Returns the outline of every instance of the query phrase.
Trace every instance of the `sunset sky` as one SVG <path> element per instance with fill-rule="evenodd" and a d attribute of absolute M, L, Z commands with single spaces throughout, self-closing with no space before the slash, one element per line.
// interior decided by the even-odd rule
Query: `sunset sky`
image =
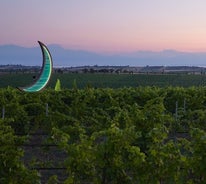
<path fill-rule="evenodd" d="M 206 0 L 100 0 L 9 0 L 1 0 L 0 5 L 0 45 L 9 44 L 14 44 L 29 47 L 37 46 L 37 39 L 47 44 L 58 44 L 65 48 L 80 49 L 102 53 L 131 52 L 141 50 L 161 51 L 167 49 L 172 49 L 180 51 L 197 52 L 206 52 Z"/>

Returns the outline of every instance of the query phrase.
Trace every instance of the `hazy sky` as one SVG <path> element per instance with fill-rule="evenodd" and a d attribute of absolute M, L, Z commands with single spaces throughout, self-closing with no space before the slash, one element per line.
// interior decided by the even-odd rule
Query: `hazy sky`
<path fill-rule="evenodd" d="M 38 46 L 37 40 L 40 40 L 46 44 L 59 44 L 66 48 L 82 49 L 99 52 L 127 52 L 139 50 L 150 50 L 157 51 L 167 49 L 173 49 L 183 51 L 206 51 L 206 0 L 0 0 L 0 45 L 5 44 L 17 44 L 23 46 Z"/>

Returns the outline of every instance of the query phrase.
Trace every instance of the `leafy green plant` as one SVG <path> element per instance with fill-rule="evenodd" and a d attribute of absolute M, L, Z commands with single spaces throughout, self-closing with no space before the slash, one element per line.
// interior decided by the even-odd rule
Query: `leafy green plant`
<path fill-rule="evenodd" d="M 0 183 L 9 183 L 13 184 L 26 183 L 32 183 L 34 184 L 39 183 L 39 177 L 38 173 L 34 170 L 32 171 L 26 168 L 22 162 L 21 163 L 21 159 L 23 155 L 23 151 L 24 150 L 19 147 L 23 143 L 24 139 L 15 135 L 13 129 L 4 121 L 0 121 L 0 173 Z"/>
<path fill-rule="evenodd" d="M 61 91 L 61 84 L 59 79 L 58 78 L 55 86 L 55 91 Z"/>

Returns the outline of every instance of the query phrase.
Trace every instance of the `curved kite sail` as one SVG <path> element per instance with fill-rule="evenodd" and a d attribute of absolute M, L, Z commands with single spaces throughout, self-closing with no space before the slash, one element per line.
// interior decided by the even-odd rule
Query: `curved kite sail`
<path fill-rule="evenodd" d="M 31 85 L 27 87 L 19 87 L 18 89 L 22 90 L 20 91 L 31 92 L 35 92 L 40 91 L 44 89 L 48 83 L 50 79 L 52 71 L 52 66 L 53 66 L 52 62 L 52 58 L 50 53 L 48 49 L 44 44 L 39 41 L 38 42 L 41 48 L 43 57 L 43 63 L 40 75 L 39 76 L 35 82 Z"/>

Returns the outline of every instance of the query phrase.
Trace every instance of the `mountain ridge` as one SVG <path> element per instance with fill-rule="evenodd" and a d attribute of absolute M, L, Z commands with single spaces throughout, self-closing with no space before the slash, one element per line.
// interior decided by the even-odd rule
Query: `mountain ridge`
<path fill-rule="evenodd" d="M 106 54 L 93 52 L 84 50 L 66 49 L 57 44 L 49 44 L 48 47 L 51 53 L 53 60 L 55 66 L 81 66 L 90 65 L 88 66 L 97 65 L 114 65 L 145 66 L 149 65 L 156 66 L 184 66 L 206 66 L 206 52 L 185 52 L 168 49 L 160 51 L 155 52 L 155 51 L 142 50 L 129 53 Z M 10 45 L 0 45 L 0 64 L 18 64 L 30 66 L 36 66 L 42 64 L 42 58 L 41 51 L 39 47 L 24 47 L 16 45 L 8 44 Z"/>

